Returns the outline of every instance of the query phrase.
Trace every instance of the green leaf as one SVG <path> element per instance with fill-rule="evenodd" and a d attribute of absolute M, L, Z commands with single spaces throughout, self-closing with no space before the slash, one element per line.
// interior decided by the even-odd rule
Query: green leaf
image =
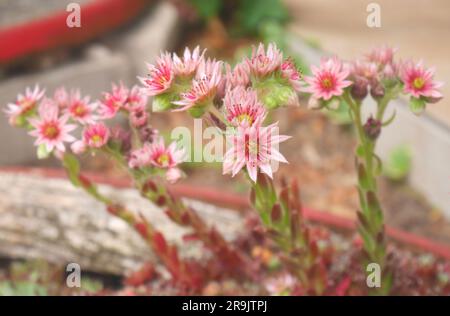
<path fill-rule="evenodd" d="M 367 215 L 368 214 L 368 210 L 366 201 L 365 196 L 361 188 L 357 187 L 360 203 L 361 209 L 363 213 L 363 214 Z"/>
<path fill-rule="evenodd" d="M 381 174 L 382 170 L 382 161 L 380 157 L 374 153 L 373 154 L 374 159 L 375 157 L 376 164 L 374 172 L 374 175 L 377 176 Z"/>
<path fill-rule="evenodd" d="M 205 112 L 205 107 L 195 106 L 188 110 L 188 113 L 194 118 L 198 118 L 202 117 L 202 116 Z"/>
<path fill-rule="evenodd" d="M 359 184 L 362 189 L 367 190 L 370 188 L 370 179 L 368 178 L 366 170 L 363 164 L 358 164 L 358 171 L 357 169 L 358 175 L 358 180 Z"/>
<path fill-rule="evenodd" d="M 356 149 L 356 155 L 359 157 L 364 157 L 365 154 L 365 150 L 363 145 L 359 145 Z"/>
<path fill-rule="evenodd" d="M 414 114 L 418 115 L 422 113 L 425 109 L 426 103 L 424 99 L 411 97 L 410 100 L 410 109 Z"/>
<path fill-rule="evenodd" d="M 63 160 L 63 165 L 66 169 L 70 180 L 74 186 L 78 187 L 80 185 L 79 176 L 80 168 L 78 160 L 74 155 L 65 153 Z"/>
<path fill-rule="evenodd" d="M 37 155 L 38 159 L 45 159 L 49 157 L 51 153 L 51 152 L 48 151 L 45 144 L 42 144 L 38 146 L 37 151 Z"/>
<path fill-rule="evenodd" d="M 394 110 L 394 111 L 390 118 L 386 121 L 382 123 L 383 128 L 384 127 L 390 125 L 392 123 L 396 116 L 396 110 Z"/>
<path fill-rule="evenodd" d="M 169 94 L 160 94 L 162 95 L 158 95 L 153 98 L 152 107 L 152 111 L 155 112 L 162 112 L 171 109 L 172 105 L 171 98 Z"/>
<path fill-rule="evenodd" d="M 218 16 L 220 11 L 222 7 L 222 0 L 189 0 L 192 5 L 195 9 L 200 17 L 206 20 L 207 20 L 215 16 Z"/>
<path fill-rule="evenodd" d="M 283 23 L 286 22 L 289 16 L 288 12 L 281 0 L 241 0 L 239 3 L 240 5 L 238 9 L 237 15 L 239 26 L 244 34 L 256 34 L 260 31 L 259 27 L 268 21 L 279 23 Z"/>
<path fill-rule="evenodd" d="M 364 227 L 360 226 L 358 226 L 358 232 L 362 239 L 364 244 L 364 247 L 370 255 L 375 248 L 375 242 L 370 234 Z"/>

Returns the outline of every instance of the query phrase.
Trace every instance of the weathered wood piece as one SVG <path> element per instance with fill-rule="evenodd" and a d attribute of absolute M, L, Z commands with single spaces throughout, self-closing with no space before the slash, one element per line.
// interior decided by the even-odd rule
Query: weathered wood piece
<path fill-rule="evenodd" d="M 51 262 L 62 264 L 75 261 L 85 270 L 116 274 L 122 274 L 138 267 L 144 262 L 155 259 L 147 245 L 136 232 L 123 221 L 107 213 L 104 206 L 79 189 L 72 186 L 67 180 L 47 178 L 35 175 L 0 173 L 0 256 L 15 258 L 44 258 Z M 99 191 L 126 205 L 131 211 L 140 212 L 160 230 L 164 233 L 169 241 L 181 244 L 182 236 L 189 231 L 176 225 L 168 219 L 161 209 L 143 198 L 133 189 L 116 189 L 102 184 Z M 197 201 L 186 201 L 192 205 L 207 222 L 213 224 L 229 239 L 233 239 L 243 228 L 239 213 Z M 200 256 L 203 250 L 197 242 L 190 242 L 188 247 L 185 242 L 180 249 L 182 256 Z"/>

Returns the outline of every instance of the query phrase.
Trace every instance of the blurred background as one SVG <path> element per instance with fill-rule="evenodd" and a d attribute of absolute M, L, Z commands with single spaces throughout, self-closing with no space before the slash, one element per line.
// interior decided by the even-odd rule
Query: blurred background
<path fill-rule="evenodd" d="M 397 119 L 381 135 L 378 151 L 384 162 L 384 172 L 380 187 L 388 224 L 450 245 L 450 101 L 446 96 L 450 96 L 450 45 L 447 40 L 450 34 L 449 2 L 444 0 L 400 0 L 396 1 L 334 0 L 125 0 L 0 0 L 0 104 L 4 107 L 26 88 L 37 83 L 51 94 L 57 87 L 78 88 L 95 99 L 113 83 L 121 81 L 128 85 L 137 84 L 136 76 L 146 74 L 145 62 L 152 62 L 160 51 L 171 50 L 182 52 L 185 46 L 194 47 L 199 45 L 208 49 L 208 55 L 232 62 L 250 52 L 252 43 L 273 41 L 307 73 L 310 63 L 317 63 L 323 55 L 337 55 L 344 59 L 355 58 L 375 47 L 386 44 L 398 48 L 398 58 L 424 59 L 426 66 L 436 66 L 436 80 L 447 82 L 443 89 L 444 98 L 441 102 L 428 106 L 425 116 L 417 117 L 410 113 L 406 102 L 401 101 L 391 104 L 397 111 Z M 293 139 L 280 147 L 291 164 L 280 167 L 277 176 L 297 177 L 300 181 L 303 201 L 308 207 L 354 219 L 358 204 L 353 166 L 354 135 L 346 112 L 338 110 L 331 113 L 311 111 L 304 105 L 298 108 L 281 109 L 276 115 L 280 122 L 283 134 L 293 135 Z M 10 128 L 3 113 L 0 117 L 0 174 L 18 166 L 56 167 L 55 161 L 38 161 L 32 141 L 23 130 Z M 222 177 L 220 164 L 192 163 L 185 165 L 189 183 L 223 189 L 240 194 L 247 194 L 248 190 L 245 179 Z M 152 122 L 164 131 L 182 125 L 192 127 L 192 120 L 183 114 L 154 114 Z M 85 162 L 89 170 L 117 176 L 119 172 L 108 160 L 97 157 Z M 67 6 L 71 3 L 80 4 L 81 27 L 68 27 L 66 21 L 68 15 Z M 377 27 L 367 26 L 370 3 L 378 4 L 381 24 Z M 0 198 L 7 198 L 10 192 L 4 187 Z"/>

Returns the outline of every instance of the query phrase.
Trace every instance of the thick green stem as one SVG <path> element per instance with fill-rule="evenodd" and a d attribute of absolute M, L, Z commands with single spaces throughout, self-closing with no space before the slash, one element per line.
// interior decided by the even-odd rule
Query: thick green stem
<path fill-rule="evenodd" d="M 284 253 L 283 257 L 290 271 L 298 277 L 307 294 L 311 294 L 320 295 L 326 290 L 326 272 L 323 263 L 319 258 L 317 246 L 310 239 L 310 234 L 303 220 L 298 187 L 295 180 L 290 186 L 284 185 L 279 194 L 277 194 L 273 181 L 263 174 L 259 174 L 257 183 L 253 183 L 251 197 L 251 201 L 253 206 L 258 213 L 264 226 L 273 240 Z"/>
<path fill-rule="evenodd" d="M 359 225 L 358 230 L 362 238 L 366 256 L 364 264 L 364 271 L 368 263 L 377 263 L 380 267 L 382 273 L 381 284 L 381 288 L 374 288 L 373 294 L 388 294 L 391 286 L 391 276 L 386 266 L 386 249 L 383 212 L 377 196 L 377 180 L 374 167 L 374 162 L 376 158 L 375 151 L 376 139 L 372 139 L 365 133 L 361 113 L 361 105 L 353 100 L 347 91 L 343 96 L 344 101 L 347 103 L 352 113 L 352 117 L 356 128 L 358 141 L 356 156 L 358 158 L 356 162 L 358 174 L 358 189 L 360 201 L 361 212 L 358 213 Z M 377 118 L 382 119 L 389 100 L 388 95 L 378 103 Z"/>

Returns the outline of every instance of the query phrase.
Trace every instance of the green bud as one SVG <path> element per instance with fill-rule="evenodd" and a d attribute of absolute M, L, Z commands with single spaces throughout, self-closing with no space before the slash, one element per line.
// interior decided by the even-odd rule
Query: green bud
<path fill-rule="evenodd" d="M 158 95 L 153 98 L 152 109 L 153 112 L 162 112 L 171 109 L 172 106 L 171 97 L 169 94 L 160 94 L 162 95 Z"/>
<path fill-rule="evenodd" d="M 188 113 L 194 118 L 200 118 L 205 112 L 205 107 L 201 106 L 195 106 L 188 110 Z"/>
<path fill-rule="evenodd" d="M 270 81 L 272 82 L 265 85 L 262 89 L 258 89 L 258 94 L 259 98 L 266 107 L 266 108 L 270 110 L 275 109 L 279 107 L 288 105 L 292 100 L 292 99 L 296 97 L 295 92 L 290 86 L 283 85 L 279 83 Z"/>
<path fill-rule="evenodd" d="M 425 109 L 426 103 L 424 99 L 411 97 L 410 100 L 410 109 L 414 114 L 418 115 L 422 113 Z"/>
<path fill-rule="evenodd" d="M 44 159 L 48 158 L 51 152 L 48 151 L 45 145 L 46 144 L 42 144 L 38 146 L 37 151 L 37 155 L 38 159 Z"/>

